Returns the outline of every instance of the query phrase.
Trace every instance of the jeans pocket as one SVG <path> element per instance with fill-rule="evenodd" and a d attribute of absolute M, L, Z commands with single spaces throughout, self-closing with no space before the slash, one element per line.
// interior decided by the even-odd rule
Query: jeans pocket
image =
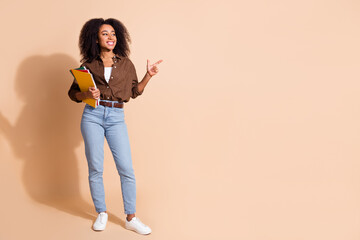
<path fill-rule="evenodd" d="M 114 111 L 117 112 L 122 112 L 120 113 L 124 112 L 124 108 L 115 108 L 114 106 Z"/>

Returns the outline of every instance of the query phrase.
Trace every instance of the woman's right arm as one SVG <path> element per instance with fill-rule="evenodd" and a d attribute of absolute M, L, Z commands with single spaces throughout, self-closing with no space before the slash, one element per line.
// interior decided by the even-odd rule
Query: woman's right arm
<path fill-rule="evenodd" d="M 76 102 L 82 102 L 82 100 L 90 98 L 91 99 L 99 99 L 100 97 L 100 93 L 99 89 L 95 89 L 94 87 L 89 87 L 89 90 L 85 92 L 81 92 L 79 87 L 75 79 L 74 79 L 73 83 L 70 88 L 68 92 L 68 97 L 69 95 L 70 99 Z"/>
<path fill-rule="evenodd" d="M 96 99 L 100 98 L 100 92 L 98 89 L 94 90 L 96 89 L 92 87 L 91 86 L 87 92 L 81 92 L 81 91 L 77 82 L 75 78 L 74 78 L 73 82 L 68 92 L 68 95 L 72 101 L 74 101 L 78 103 L 85 99 L 92 98 L 92 99 Z M 86 63 L 82 63 L 80 66 L 80 67 L 84 67 Z M 87 69 L 87 66 L 86 67 Z"/>
<path fill-rule="evenodd" d="M 81 101 L 87 98 L 90 98 L 88 96 L 88 92 L 77 92 L 75 95 L 75 97 L 76 99 Z"/>
<path fill-rule="evenodd" d="M 99 89 L 97 89 L 94 87 L 89 87 L 89 90 L 86 92 L 77 92 L 75 95 L 76 99 L 80 100 L 87 99 L 99 99 L 100 97 L 100 93 Z"/>
<path fill-rule="evenodd" d="M 79 87 L 75 79 L 74 80 L 68 92 L 68 95 L 72 101 L 78 102 L 78 103 L 82 101 L 81 96 L 82 94 L 83 96 L 85 92 L 81 92 Z"/>

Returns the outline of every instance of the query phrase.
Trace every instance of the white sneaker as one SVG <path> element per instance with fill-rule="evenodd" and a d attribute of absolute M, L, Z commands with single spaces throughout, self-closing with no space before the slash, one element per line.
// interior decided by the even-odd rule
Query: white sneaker
<path fill-rule="evenodd" d="M 126 218 L 125 225 L 126 229 L 135 231 L 136 232 L 140 234 L 146 235 L 151 233 L 151 229 L 140 221 L 141 220 L 135 217 L 134 217 L 130 220 L 132 221 L 127 221 L 127 219 Z"/>
<path fill-rule="evenodd" d="M 105 229 L 108 218 L 108 214 L 106 212 L 102 212 L 100 213 L 99 213 L 97 218 L 93 225 L 93 229 L 97 231 L 101 231 Z"/>

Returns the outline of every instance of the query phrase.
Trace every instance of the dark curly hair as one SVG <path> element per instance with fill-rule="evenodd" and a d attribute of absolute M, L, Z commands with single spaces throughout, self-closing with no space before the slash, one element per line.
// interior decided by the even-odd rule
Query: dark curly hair
<path fill-rule="evenodd" d="M 131 41 L 130 36 L 126 28 L 123 23 L 116 19 L 110 18 L 105 20 L 102 18 L 95 18 L 87 21 L 82 28 L 79 39 L 79 43 L 80 53 L 82 57 L 81 62 L 90 62 L 96 58 L 100 53 L 100 47 L 96 42 L 98 38 L 98 34 L 100 27 L 104 24 L 110 25 L 114 28 L 117 40 L 116 46 L 113 50 L 114 53 L 124 57 L 128 57 L 130 53 L 129 44 Z"/>

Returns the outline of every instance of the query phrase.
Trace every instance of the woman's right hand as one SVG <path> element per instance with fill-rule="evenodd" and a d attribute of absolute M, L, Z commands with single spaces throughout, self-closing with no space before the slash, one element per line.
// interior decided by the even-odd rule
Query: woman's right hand
<path fill-rule="evenodd" d="M 100 90 L 95 88 L 96 87 L 89 87 L 89 91 L 87 93 L 87 98 L 95 99 L 99 99 L 100 97 Z"/>

